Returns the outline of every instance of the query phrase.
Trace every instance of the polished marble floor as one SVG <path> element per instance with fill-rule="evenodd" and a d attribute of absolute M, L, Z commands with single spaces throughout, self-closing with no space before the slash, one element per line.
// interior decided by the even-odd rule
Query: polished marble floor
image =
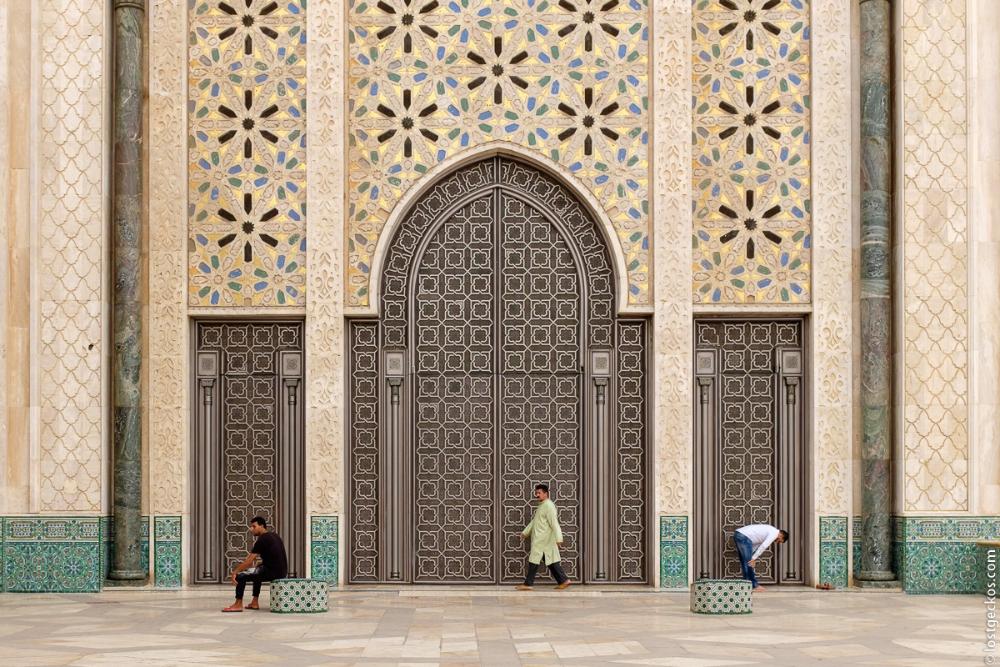
<path fill-rule="evenodd" d="M 983 663 L 986 613 L 979 596 L 909 596 L 899 593 L 820 591 L 811 590 L 769 591 L 755 597 L 753 615 L 720 617 L 690 614 L 686 593 L 576 587 L 562 593 L 541 588 L 527 594 L 492 588 L 353 589 L 333 592 L 327 614 L 279 615 L 263 611 L 223 614 L 218 609 L 231 601 L 229 589 L 215 588 L 178 591 L 118 590 L 94 594 L 0 594 L 0 628 L 6 665 L 337 665 L 660 665 L 682 667 L 724 667 L 742 665 L 888 665 L 902 667 L 948 667 Z"/>

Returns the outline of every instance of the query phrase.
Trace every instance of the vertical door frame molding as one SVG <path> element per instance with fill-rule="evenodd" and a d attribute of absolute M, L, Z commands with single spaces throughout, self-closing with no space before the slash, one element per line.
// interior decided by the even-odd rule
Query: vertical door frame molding
<path fill-rule="evenodd" d="M 306 500 L 307 461 L 306 442 L 308 428 L 305 419 L 306 395 L 306 327 L 303 317 L 265 313 L 258 317 L 221 313 L 211 316 L 191 317 L 188 322 L 189 362 L 194 372 L 189 381 L 191 389 L 190 403 L 191 417 L 187 462 L 190 477 L 191 535 L 189 580 L 195 584 L 224 582 L 225 572 L 222 516 L 224 498 L 223 475 L 223 362 L 218 351 L 198 351 L 198 326 L 205 324 L 294 324 L 300 327 L 301 345 L 298 351 L 277 351 L 274 368 L 276 400 L 275 431 L 280 445 L 283 439 L 287 447 L 275 447 L 276 482 L 275 495 L 277 515 L 266 519 L 280 527 L 283 541 L 301 554 L 298 558 L 289 560 L 289 575 L 307 576 L 309 540 L 308 515 Z M 223 571 L 205 570 L 205 560 L 214 554 L 214 560 L 207 563 Z M 203 520 L 203 513 L 219 517 L 219 523 Z M 198 443 L 202 432 L 215 443 Z M 204 469 L 209 462 L 216 467 L 211 471 Z M 203 417 L 212 419 L 212 424 L 203 424 Z M 207 486 L 209 493 L 200 493 Z"/>
<path fill-rule="evenodd" d="M 717 376 L 722 370 L 718 351 L 698 350 L 696 329 L 700 322 L 752 322 L 797 323 L 800 328 L 800 348 L 792 349 L 776 345 L 774 358 L 775 400 L 774 430 L 776 436 L 774 470 L 779 477 L 774 486 L 776 521 L 789 530 L 792 543 L 800 545 L 794 552 L 793 569 L 789 569 L 788 549 L 781 552 L 775 563 L 785 571 L 774 573 L 780 583 L 782 579 L 809 584 L 813 573 L 813 533 L 819 528 L 813 517 L 813 483 L 807 474 L 813 469 L 812 402 L 814 389 L 810 382 L 813 370 L 812 324 L 809 312 L 752 313 L 734 312 L 718 313 L 698 312 L 692 320 L 692 358 L 694 362 L 691 384 L 692 405 L 693 517 L 709 517 L 691 524 L 692 575 L 694 579 L 721 575 L 724 564 L 719 553 L 713 553 L 707 562 L 702 554 L 714 547 L 710 527 L 722 525 L 719 481 L 722 462 L 718 454 L 720 423 L 711 418 L 719 403 Z M 786 405 L 789 400 L 801 406 L 801 424 L 789 424 Z M 798 452 L 787 451 L 794 448 L 781 437 L 781 432 L 790 428 L 797 430 L 799 439 Z M 799 504 L 782 502 L 786 495 L 793 497 L 798 494 Z"/>

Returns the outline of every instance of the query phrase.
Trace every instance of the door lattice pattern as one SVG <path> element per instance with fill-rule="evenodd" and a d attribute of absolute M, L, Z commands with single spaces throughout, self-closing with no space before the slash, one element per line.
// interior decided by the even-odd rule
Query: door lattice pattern
<path fill-rule="evenodd" d="M 531 514 L 533 484 L 546 481 L 559 508 L 564 537 L 563 564 L 571 578 L 588 578 L 583 565 L 590 552 L 585 529 L 582 465 L 597 440 L 588 428 L 587 349 L 595 349 L 611 360 L 618 336 L 634 354 L 621 355 L 626 368 L 610 402 L 621 392 L 629 408 L 614 422 L 605 414 L 601 446 L 615 449 L 605 455 L 617 462 L 606 475 L 624 474 L 621 484 L 606 480 L 607 503 L 614 506 L 624 491 L 633 495 L 621 506 L 626 527 L 603 537 L 628 551 L 607 580 L 645 581 L 642 528 L 645 520 L 644 336 L 616 330 L 612 273 L 604 240 L 594 220 L 562 186 L 531 167 L 507 158 L 489 158 L 446 176 L 418 201 L 401 224 L 386 255 L 382 280 L 381 321 L 352 323 L 351 392 L 365 405 L 359 414 L 355 398 L 351 426 L 351 532 L 366 539 L 362 556 L 351 555 L 350 576 L 352 581 L 481 582 L 516 581 L 523 576 L 527 549 L 518 536 Z M 378 384 L 374 395 L 369 390 L 373 377 Z M 605 361 L 602 375 L 614 374 Z M 376 338 L 378 355 L 369 355 Z M 619 450 L 615 427 L 624 443 Z"/>
<path fill-rule="evenodd" d="M 753 523 L 781 524 L 782 513 L 779 509 L 780 476 L 800 474 L 800 471 L 781 468 L 779 457 L 782 435 L 779 431 L 781 403 L 787 394 L 779 385 L 778 355 L 782 349 L 801 351 L 801 326 L 799 322 L 751 321 L 705 321 L 696 323 L 696 347 L 700 350 L 713 350 L 717 355 L 717 405 L 714 412 L 718 430 L 717 450 L 718 492 L 721 497 L 718 514 L 717 536 L 713 536 L 711 549 L 721 552 L 721 577 L 741 577 L 740 564 L 731 537 L 736 528 Z M 755 570 L 761 583 L 774 583 L 781 578 L 775 567 L 775 549 L 770 549 L 757 560 Z M 783 498 L 781 502 L 799 502 L 793 498 Z"/>
<path fill-rule="evenodd" d="M 259 515 L 268 519 L 289 544 L 290 566 L 294 571 L 302 554 L 290 552 L 296 545 L 291 537 L 298 532 L 295 527 L 281 525 L 281 484 L 290 485 L 301 471 L 287 470 L 288 479 L 282 480 L 280 459 L 282 447 L 295 447 L 295 442 L 286 442 L 280 432 L 279 413 L 282 398 L 281 375 L 281 353 L 299 353 L 302 348 L 302 327 L 300 323 L 238 323 L 199 323 L 197 330 L 197 349 L 199 357 L 208 354 L 219 360 L 221 424 L 218 433 L 221 455 L 221 522 L 223 561 L 219 576 L 229 571 L 246 556 L 253 542 L 247 527 L 250 518 Z M 214 436 L 198 447 L 213 450 Z M 198 516 L 198 522 L 220 520 L 209 516 Z M 210 431 L 215 429 L 208 421 L 199 430 Z M 212 494 L 211 488 L 199 489 L 200 494 Z"/>

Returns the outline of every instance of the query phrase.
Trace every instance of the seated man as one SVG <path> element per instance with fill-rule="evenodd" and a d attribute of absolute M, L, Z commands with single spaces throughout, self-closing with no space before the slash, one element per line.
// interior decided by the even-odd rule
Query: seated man
<path fill-rule="evenodd" d="M 758 584 L 754 569 L 756 559 L 773 543 L 782 544 L 788 540 L 788 531 L 776 528 L 767 524 L 753 524 L 737 529 L 734 534 L 734 541 L 741 565 L 743 578 L 750 581 L 754 591 L 764 591 L 763 587 Z"/>
<path fill-rule="evenodd" d="M 258 599 L 263 582 L 287 577 L 287 557 L 282 540 L 276 533 L 268 531 L 264 517 L 256 516 L 250 522 L 250 532 L 257 538 L 250 552 L 244 560 L 235 567 L 230 579 L 236 587 L 235 603 L 221 611 L 226 612 L 241 612 L 243 608 L 243 600 L 245 588 L 248 581 L 253 583 L 252 600 L 247 608 L 253 610 L 259 609 Z M 263 561 L 260 567 L 249 569 L 258 557 Z"/>

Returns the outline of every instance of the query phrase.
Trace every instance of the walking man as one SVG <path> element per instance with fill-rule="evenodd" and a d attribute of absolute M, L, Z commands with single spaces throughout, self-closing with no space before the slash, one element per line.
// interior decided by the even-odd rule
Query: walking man
<path fill-rule="evenodd" d="M 563 538 L 559 524 L 556 506 L 549 498 L 549 487 L 545 484 L 536 484 L 533 495 L 539 502 L 531 521 L 521 533 L 521 540 L 530 538 L 531 546 L 528 569 L 524 584 L 516 586 L 516 590 L 531 591 L 538 570 L 543 558 L 557 584 L 556 589 L 563 590 L 571 584 L 560 564 L 560 556 L 558 546 L 563 544 Z"/>
<path fill-rule="evenodd" d="M 256 515 L 251 521 L 249 528 L 256 541 L 245 559 L 237 565 L 231 575 L 231 581 L 236 587 L 235 602 L 221 611 L 226 612 L 241 612 L 243 608 L 243 598 L 247 582 L 252 582 L 252 600 L 246 609 L 255 610 L 260 609 L 258 600 L 263 582 L 287 577 L 287 558 L 285 548 L 281 539 L 276 533 L 267 530 L 266 519 Z M 263 563 L 258 567 L 251 567 L 258 556 Z"/>
<path fill-rule="evenodd" d="M 761 591 L 766 590 L 758 584 L 754 568 L 756 559 L 773 543 L 780 544 L 784 543 L 788 540 L 789 534 L 787 530 L 779 529 L 767 524 L 752 524 L 740 528 L 735 531 L 733 538 L 740 561 L 743 578 L 750 581 L 754 591 Z"/>

